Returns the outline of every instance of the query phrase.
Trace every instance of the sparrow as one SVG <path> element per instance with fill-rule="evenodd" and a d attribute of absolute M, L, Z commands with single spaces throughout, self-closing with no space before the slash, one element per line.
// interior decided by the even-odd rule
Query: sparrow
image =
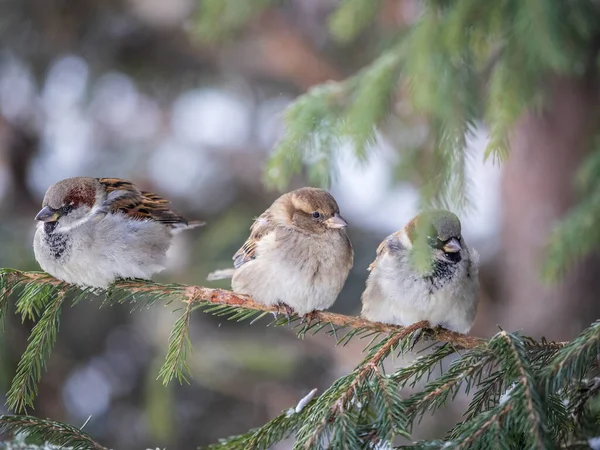
<path fill-rule="evenodd" d="M 388 236 L 378 247 L 376 259 L 369 267 L 370 271 L 362 297 L 362 317 L 372 321 L 407 326 L 422 321 L 428 321 L 432 328 L 439 325 L 456 332 L 467 333 L 471 329 L 477 312 L 479 284 L 478 279 L 479 254 L 474 250 L 468 248 L 461 234 L 461 224 L 457 215 L 445 210 L 432 210 L 417 215 L 403 229 Z M 417 247 L 428 261 L 424 270 L 418 270 L 416 265 Z"/>
<path fill-rule="evenodd" d="M 249 238 L 233 257 L 234 269 L 217 271 L 208 276 L 209 281 L 232 276 L 232 288 L 234 292 L 251 296 L 256 302 L 285 309 L 288 316 L 293 312 L 301 316 L 331 307 L 343 286 L 353 264 L 353 249 L 345 230 L 347 223 L 340 214 L 339 207 L 332 195 L 321 189 L 306 187 L 282 195 L 262 214 L 254 221 Z"/>
<path fill-rule="evenodd" d="M 34 238 L 34 255 L 43 270 L 61 280 L 84 287 L 106 288 L 118 278 L 135 278 L 150 279 L 152 275 L 164 269 L 167 251 L 175 232 L 203 225 L 203 222 L 190 222 L 170 209 L 168 201 L 152 193 L 141 191 L 131 182 L 115 178 L 100 178 L 76 177 L 62 180 L 51 186 L 45 194 L 41 210 L 34 219 L 38 221 Z"/>

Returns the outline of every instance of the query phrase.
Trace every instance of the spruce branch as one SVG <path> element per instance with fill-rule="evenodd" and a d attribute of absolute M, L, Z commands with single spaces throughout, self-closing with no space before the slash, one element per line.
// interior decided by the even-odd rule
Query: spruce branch
<path fill-rule="evenodd" d="M 573 404 L 571 408 L 574 416 L 578 418 L 582 416 L 589 400 L 596 396 L 600 393 L 600 377 L 596 377 L 578 386 L 573 396 L 576 401 Z"/>
<path fill-rule="evenodd" d="M 194 294 L 190 292 L 190 295 L 184 301 L 186 305 L 183 314 L 176 320 L 169 339 L 169 345 L 165 363 L 160 370 L 159 378 L 162 378 L 163 384 L 166 385 L 175 377 L 181 382 L 188 381 L 188 376 L 192 376 L 187 361 L 187 356 L 191 351 L 192 346 L 189 337 L 189 326 L 191 314 L 194 308 Z"/>
<path fill-rule="evenodd" d="M 600 214 L 600 135 L 596 135 L 591 146 L 592 150 L 580 165 L 575 181 L 581 198 L 578 204 L 573 207 L 552 231 L 551 236 L 547 239 L 546 254 L 542 268 L 542 279 L 548 283 L 557 283 L 567 271 L 600 246 L 600 232 L 596 222 Z"/>
<path fill-rule="evenodd" d="M 384 397 L 392 395 L 396 396 L 397 389 L 384 385 L 394 380 L 389 379 L 383 384 L 376 382 L 380 375 L 380 367 L 384 360 L 399 346 L 405 351 L 410 345 L 412 338 L 427 323 L 419 322 L 400 330 L 373 346 L 364 360 L 352 373 L 338 380 L 310 407 L 311 415 L 298 431 L 294 449 L 307 449 L 318 448 L 323 442 L 328 441 L 328 448 L 360 448 L 361 440 L 355 431 L 358 425 L 357 413 L 370 406 L 375 409 L 375 416 L 386 414 Z M 387 440 L 397 434 L 407 436 L 405 417 L 401 402 L 396 401 L 392 410 L 387 412 L 387 426 L 378 430 L 378 439 Z M 374 386 L 387 389 L 376 397 L 376 402 L 370 402 Z M 369 383 L 374 380 L 375 384 Z"/>
<path fill-rule="evenodd" d="M 51 285 L 39 284 L 25 284 L 16 303 L 16 312 L 21 315 L 22 321 L 23 323 L 27 320 L 36 321 L 40 317 L 52 296 L 53 290 Z"/>
<path fill-rule="evenodd" d="M 68 447 L 74 450 L 108 450 L 107 448 L 94 441 L 94 439 L 86 433 L 73 426 L 59 422 L 41 419 L 32 416 L 22 415 L 2 415 L 0 418 L 0 435 L 7 433 L 24 433 L 28 435 L 34 434 L 42 440 L 49 443 L 63 447 Z"/>
<path fill-rule="evenodd" d="M 236 0 L 203 0 L 198 7 L 198 11 L 195 15 L 195 26 L 193 30 L 194 34 L 199 38 L 207 42 L 213 43 L 225 40 L 241 30 L 248 22 L 260 16 L 275 0 L 255 0 L 241 3 Z"/>
<path fill-rule="evenodd" d="M 295 433 L 295 450 L 318 447 L 358 449 L 372 448 L 392 442 L 396 436 L 407 436 L 415 419 L 442 406 L 462 389 L 475 392 L 464 421 L 449 434 L 449 441 L 416 442 L 412 448 L 484 448 L 490 445 L 490 436 L 500 437 L 522 448 L 543 448 L 553 442 L 567 442 L 567 430 L 572 429 L 574 407 L 566 408 L 563 403 L 585 405 L 597 390 L 593 386 L 585 393 L 562 389 L 563 386 L 579 383 L 597 353 L 600 325 L 594 324 L 571 343 L 537 341 L 502 331 L 488 341 L 451 332 L 442 328 L 428 329 L 426 321 L 402 327 L 369 322 L 363 319 L 326 312 L 316 312 L 308 324 L 296 316 L 278 318 L 270 323 L 276 326 L 292 324 L 300 338 L 307 333 L 330 332 L 342 346 L 355 337 L 372 338 L 366 349 L 368 355 L 351 373 L 339 379 L 319 397 L 308 399 L 301 408 L 287 410 L 262 427 L 211 445 L 210 449 L 264 449 Z M 172 331 L 166 361 L 159 375 L 165 383 L 174 378 L 184 380 L 190 375 L 185 361 L 191 348 L 188 336 L 191 315 L 195 309 L 236 321 L 255 321 L 276 311 L 244 296 L 226 290 L 192 286 L 126 280 L 115 283 L 105 295 L 104 303 L 131 303 L 135 308 L 152 305 L 157 301 L 181 303 L 184 308 Z M 0 292 L 11 292 L 27 318 L 39 318 L 19 366 L 9 396 L 9 407 L 19 410 L 32 406 L 42 368 L 56 335 L 61 304 L 68 298 L 75 303 L 91 294 L 102 297 L 99 292 L 66 284 L 43 273 L 0 269 Z M 417 337 L 423 335 L 443 342 L 431 352 L 388 375 L 383 371 L 383 361 L 394 352 L 403 353 L 411 349 Z M 459 350 L 465 351 L 432 381 L 437 366 Z M 416 385 L 425 379 L 427 384 L 420 390 L 404 399 L 399 395 L 403 387 Z M 547 381 L 558 372 L 563 380 L 555 385 Z M 35 295 L 45 297 L 45 301 L 35 300 Z M 570 382 L 568 376 L 580 377 Z"/>
<path fill-rule="evenodd" d="M 33 328 L 29 337 L 27 347 L 18 364 L 16 373 L 7 395 L 7 404 L 10 409 L 17 412 L 26 411 L 27 407 L 33 407 L 34 400 L 37 394 L 37 386 L 42 375 L 42 370 L 46 368 L 46 361 L 49 357 L 58 332 L 61 308 L 64 298 L 64 294 L 58 292 L 47 305 L 39 321 Z"/>
<path fill-rule="evenodd" d="M 44 273 L 19 271 L 10 269 L 0 269 L 0 291 L 6 294 L 0 301 L 6 306 L 8 293 L 12 291 L 17 298 L 18 310 L 24 316 L 31 319 L 41 318 L 33 329 L 28 347 L 21 359 L 8 396 L 8 404 L 11 409 L 18 412 L 32 407 L 41 373 L 56 337 L 60 307 L 67 297 L 75 304 L 90 295 L 102 297 L 97 290 L 80 288 L 60 281 Z M 196 309 L 231 320 L 242 321 L 249 320 L 253 322 L 272 313 L 276 313 L 276 309 L 254 302 L 251 298 L 225 290 L 173 284 L 165 285 L 147 281 L 124 280 L 116 283 L 106 292 L 102 303 L 131 303 L 134 308 L 149 307 L 157 301 L 178 302 L 184 303 L 184 312 L 176 321 L 171 334 L 166 360 L 159 374 L 165 384 L 176 377 L 181 383 L 189 377 L 190 373 L 185 360 L 191 349 L 188 335 L 191 314 Z M 431 329 L 423 328 L 424 323 L 405 328 L 367 321 L 361 318 L 321 311 L 314 313 L 308 323 L 296 316 L 278 318 L 272 322 L 276 327 L 292 323 L 299 337 L 324 330 L 336 338 L 338 344 L 345 345 L 354 337 L 370 338 L 376 343 L 378 337 L 413 332 L 419 326 L 421 336 L 450 343 L 431 357 L 440 359 L 461 349 L 474 349 L 485 344 L 486 340 L 457 333 L 438 327 Z M 525 340 L 524 344 L 533 355 L 548 353 L 547 347 L 560 348 L 561 344 L 551 343 L 542 344 Z M 391 381 L 403 385 L 412 375 L 419 375 L 420 370 L 431 370 L 431 368 L 417 364 L 413 372 L 406 371 L 394 374 Z M 366 373 L 372 375 L 372 365 Z M 403 349 L 409 344 L 404 340 Z"/>
<path fill-rule="evenodd" d="M 271 313 L 277 313 L 276 308 L 257 303 L 247 296 L 222 289 L 215 289 L 198 286 L 175 285 L 177 284 L 165 285 L 147 281 L 119 281 L 112 286 L 109 292 L 112 301 L 124 302 L 129 301 L 138 306 L 140 302 L 149 305 L 151 301 L 145 300 L 143 296 L 149 296 L 153 300 L 165 298 L 169 301 L 179 300 L 201 306 L 204 311 L 216 315 L 233 315 L 234 320 L 239 318 L 234 315 L 240 312 L 251 314 L 247 318 L 257 319 Z M 342 315 L 326 311 L 316 311 L 310 326 L 305 324 L 298 332 L 304 333 L 318 327 L 333 326 L 336 330 L 347 329 L 390 334 L 403 329 L 402 327 L 369 321 L 359 317 Z M 23 285 L 32 284 L 54 286 L 56 292 L 90 294 L 90 289 L 81 289 L 62 282 L 43 272 L 28 272 L 9 269 L 0 269 L 0 274 L 5 274 L 5 278 L 0 278 L 0 290 L 3 279 Z M 473 348 L 486 341 L 480 338 L 460 334 L 440 327 L 424 331 L 425 336 L 434 340 L 452 343 L 456 349 L 464 349 Z M 289 318 L 290 323 L 298 322 L 300 318 L 294 315 Z M 288 319 L 284 318 L 276 324 L 288 324 Z"/>
<path fill-rule="evenodd" d="M 411 396 L 403 402 L 407 413 L 411 420 L 416 417 L 421 418 L 427 411 L 432 412 L 445 405 L 448 398 L 453 400 L 460 391 L 461 387 L 465 384 L 465 391 L 468 393 L 474 385 L 479 385 L 481 382 L 481 378 L 486 368 L 494 365 L 497 361 L 497 356 L 488 348 L 484 346 L 465 352 L 461 357 L 452 362 L 448 370 L 438 378 L 428 383 L 423 390 Z"/>
<path fill-rule="evenodd" d="M 347 42 L 351 41 L 373 21 L 381 6 L 381 0 L 342 0 L 339 6 L 331 16 L 329 20 L 329 28 L 334 37 L 341 42 Z"/>
<path fill-rule="evenodd" d="M 361 160 L 368 160 L 368 145 L 375 143 L 377 126 L 383 122 L 389 114 L 394 95 L 398 88 L 398 83 L 400 75 L 403 50 L 402 45 L 396 45 L 381 55 L 369 66 L 359 72 L 356 76 L 356 87 L 352 93 L 352 97 L 346 110 L 342 130 L 345 136 L 349 137 L 354 145 L 356 156 Z M 376 1 L 370 0 L 373 4 Z"/>
<path fill-rule="evenodd" d="M 590 368 L 598 365 L 597 359 L 600 352 L 600 321 L 596 321 L 572 341 L 559 350 L 556 356 L 544 370 L 543 377 L 551 389 L 557 391 L 586 376 Z"/>
<path fill-rule="evenodd" d="M 506 372 L 506 379 L 514 378 L 518 386 L 513 389 L 510 396 L 511 399 L 519 399 L 519 408 L 525 411 L 530 424 L 525 432 L 527 438 L 531 440 L 529 448 L 536 448 L 543 449 L 548 448 L 549 444 L 546 427 L 546 419 L 542 400 L 537 390 L 535 376 L 532 371 L 523 340 L 510 333 L 501 330 L 489 343 L 489 348 L 500 355 L 500 364 Z"/>
<path fill-rule="evenodd" d="M 479 381 L 477 385 L 478 389 L 473 396 L 465 415 L 465 420 L 470 420 L 480 413 L 489 409 L 498 403 L 500 398 L 500 391 L 504 383 L 504 373 L 499 369 L 488 375 L 485 379 Z"/>
<path fill-rule="evenodd" d="M 495 427 L 500 428 L 500 420 L 512 410 L 513 406 L 511 402 L 499 403 L 495 408 L 494 408 L 476 416 L 472 421 L 464 422 L 458 427 L 454 431 L 451 441 L 444 443 L 443 448 L 456 449 L 469 449 L 479 440 L 483 438 L 490 428 Z M 502 442 L 501 439 L 496 439 L 492 442 Z M 491 446 L 486 447 L 491 449 Z"/>
<path fill-rule="evenodd" d="M 10 296 L 12 292 L 12 280 L 9 279 L 7 274 L 1 271 L 0 272 L 0 329 L 4 330 L 5 319 L 7 314 L 8 306 L 9 308 L 8 301 Z"/>
<path fill-rule="evenodd" d="M 381 370 L 376 369 L 374 373 L 375 377 L 373 393 L 372 395 L 373 409 L 376 413 L 373 422 L 376 428 L 377 435 L 378 439 L 388 439 L 396 435 L 408 436 L 408 422 L 404 408 L 402 406 L 402 401 L 398 387 L 389 377 L 385 376 Z"/>
<path fill-rule="evenodd" d="M 244 450 L 267 449 L 286 438 L 296 431 L 306 419 L 307 415 L 307 407 L 314 402 L 315 389 L 300 401 L 298 405 L 285 411 L 258 429 L 253 429 L 244 434 L 221 439 L 218 443 L 210 445 L 205 449 L 210 450 Z"/>

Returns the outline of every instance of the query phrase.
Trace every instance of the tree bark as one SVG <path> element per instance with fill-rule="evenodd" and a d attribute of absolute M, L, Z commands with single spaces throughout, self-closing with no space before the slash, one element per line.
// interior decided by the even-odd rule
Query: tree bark
<path fill-rule="evenodd" d="M 508 330 L 521 330 L 525 335 L 545 336 L 549 339 L 565 340 L 571 338 L 600 316 L 600 302 L 597 297 L 600 290 L 600 256 L 595 253 L 572 269 L 560 284 L 551 287 L 540 282 L 540 270 L 544 257 L 544 248 L 550 231 L 578 199 L 574 187 L 574 176 L 591 147 L 591 140 L 596 132 L 599 107 L 597 82 L 591 78 L 555 77 L 548 82 L 546 107 L 542 113 L 529 112 L 518 121 L 511 142 L 511 152 L 504 168 L 502 184 L 503 210 L 500 308 L 497 315 L 500 324 Z"/>

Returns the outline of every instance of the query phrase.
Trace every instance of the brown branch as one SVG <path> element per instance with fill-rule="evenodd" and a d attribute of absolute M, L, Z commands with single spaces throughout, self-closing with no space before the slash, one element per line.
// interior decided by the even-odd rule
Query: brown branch
<path fill-rule="evenodd" d="M 266 306 L 254 301 L 250 297 L 222 289 L 215 289 L 198 286 L 172 285 L 162 285 L 151 282 L 133 281 L 118 281 L 114 287 L 133 294 L 138 293 L 146 293 L 170 295 L 180 294 L 182 302 L 223 304 L 231 306 L 270 312 L 277 312 L 275 307 Z M 342 315 L 326 311 L 318 311 L 313 314 L 312 321 L 317 321 L 321 323 L 329 323 L 340 328 L 364 328 L 377 332 L 390 334 L 409 327 L 403 327 L 369 321 L 359 317 Z M 430 329 L 424 328 L 424 335 L 434 340 L 451 343 L 458 349 L 470 349 L 486 343 L 485 339 L 466 335 L 454 332 L 441 327 Z M 57 286 L 66 284 L 44 273 L 39 272 L 7 271 L 6 275 L 9 279 L 9 284 L 20 282 L 51 284 Z M 560 345 L 555 342 L 550 345 Z"/>

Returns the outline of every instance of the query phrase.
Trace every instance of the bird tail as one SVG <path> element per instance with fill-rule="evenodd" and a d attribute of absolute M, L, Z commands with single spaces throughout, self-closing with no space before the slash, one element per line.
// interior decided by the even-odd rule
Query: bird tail
<path fill-rule="evenodd" d="M 223 269 L 212 272 L 207 276 L 207 281 L 214 281 L 224 279 L 232 278 L 233 275 L 236 269 L 232 268 L 227 268 L 229 269 Z"/>
<path fill-rule="evenodd" d="M 195 220 L 193 221 L 188 221 L 187 226 L 183 227 L 186 229 L 189 229 L 199 227 L 201 227 L 206 225 L 206 222 L 202 221 Z"/>
<path fill-rule="evenodd" d="M 182 223 L 174 224 L 172 231 L 175 234 L 184 231 L 199 227 L 205 226 L 207 222 L 201 221 L 189 221 L 186 223 Z"/>

